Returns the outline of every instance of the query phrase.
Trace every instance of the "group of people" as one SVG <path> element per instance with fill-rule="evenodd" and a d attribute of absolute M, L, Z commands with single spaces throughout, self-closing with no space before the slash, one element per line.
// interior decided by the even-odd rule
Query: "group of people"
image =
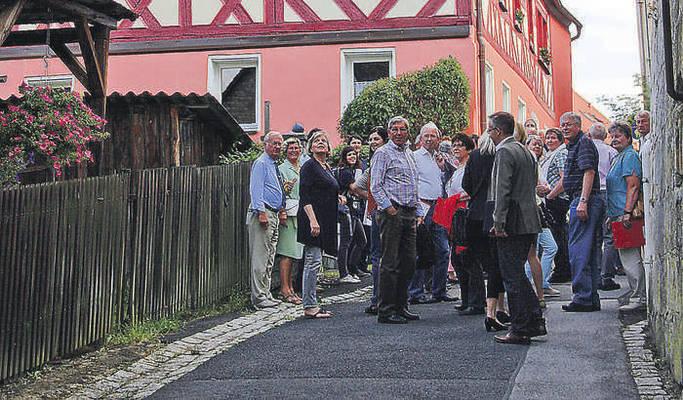
<path fill-rule="evenodd" d="M 358 283 L 370 260 L 373 285 L 372 297 L 364 312 L 376 316 L 379 323 L 401 324 L 421 319 L 408 305 L 458 301 L 447 293 L 447 282 L 456 275 L 460 285 L 461 303 L 456 306 L 460 315 L 484 315 L 486 331 L 508 331 L 494 338 L 500 343 L 529 344 L 532 337 L 548 334 L 543 313 L 546 297 L 561 294 L 550 284 L 571 281 L 573 297 L 562 309 L 567 312 L 600 311 L 599 291 L 620 288 L 613 280 L 617 265 L 622 265 L 630 287 L 618 300 L 626 310 L 645 306 L 644 270 L 639 248 L 614 248 L 610 226 L 616 221 L 629 228 L 641 195 L 642 170 L 638 154 L 632 145 L 633 135 L 630 125 L 616 121 L 607 128 L 599 123 L 583 133 L 579 114 L 568 112 L 560 117 L 560 127 L 540 131 L 534 119 L 517 124 L 511 114 L 500 111 L 489 116 L 487 129 L 477 140 L 460 133 L 447 138 L 433 122 L 424 125 L 411 145 L 409 121 L 399 115 L 368 133 L 369 158 L 363 160 L 360 137 L 350 138 L 336 167 L 330 166 L 331 146 L 327 132 L 315 128 L 308 134 L 304 146 L 297 137 L 284 140 L 279 132 L 269 132 L 264 138 L 264 153 L 253 164 L 251 176 L 251 202 L 248 219 L 252 263 L 251 300 L 256 308 L 274 307 L 281 302 L 271 295 L 270 282 L 275 256 L 280 258 L 281 300 L 303 305 L 305 318 L 322 319 L 333 315 L 318 305 L 316 285 L 324 254 L 336 256 L 341 283 Z M 296 294 L 292 280 L 293 261 L 302 260 L 301 298 Z M 636 123 L 642 138 L 649 134 L 649 113 L 640 112 Z M 282 151 L 286 160 L 277 166 Z"/>

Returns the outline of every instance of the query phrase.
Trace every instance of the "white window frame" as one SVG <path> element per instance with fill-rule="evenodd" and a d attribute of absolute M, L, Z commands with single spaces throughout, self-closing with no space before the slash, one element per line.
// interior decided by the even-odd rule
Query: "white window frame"
<path fill-rule="evenodd" d="M 25 83 L 30 86 L 36 86 L 36 82 L 37 83 L 60 81 L 68 80 L 70 83 L 69 90 L 72 91 L 75 89 L 75 77 L 72 75 L 50 75 L 48 76 L 33 76 L 25 77 L 24 80 Z"/>
<path fill-rule="evenodd" d="M 494 113 L 496 108 L 495 105 L 495 72 L 493 67 L 490 63 L 486 62 L 485 65 L 485 75 L 484 77 L 486 85 L 486 94 L 485 92 L 486 100 L 486 116 L 490 115 Z M 489 80 L 489 75 L 490 77 L 490 83 Z"/>
<path fill-rule="evenodd" d="M 225 68 L 256 68 L 256 84 L 255 109 L 256 123 L 240 124 L 243 130 L 248 131 L 259 131 L 261 124 L 261 54 L 241 54 L 239 55 L 223 55 L 209 56 L 208 65 L 208 74 L 207 91 L 215 97 L 220 103 L 222 99 L 222 92 L 221 88 L 222 75 L 221 70 Z"/>
<path fill-rule="evenodd" d="M 353 71 L 353 67 L 354 63 L 363 62 L 363 63 L 372 62 L 389 62 L 389 77 L 396 78 L 396 63 L 395 48 L 354 48 L 352 49 L 341 49 L 340 65 L 341 77 L 340 81 L 341 105 L 341 113 L 343 113 L 347 106 L 354 98 Z"/>
<path fill-rule="evenodd" d="M 502 81 L 502 111 L 510 113 L 511 111 L 511 100 L 512 96 L 511 91 L 511 87 L 504 81 Z"/>
<path fill-rule="evenodd" d="M 518 101 L 517 118 L 518 122 L 522 123 L 522 124 L 526 121 L 527 117 L 527 103 L 520 97 L 518 97 Z M 523 108 L 523 116 L 521 112 L 521 111 Z"/>

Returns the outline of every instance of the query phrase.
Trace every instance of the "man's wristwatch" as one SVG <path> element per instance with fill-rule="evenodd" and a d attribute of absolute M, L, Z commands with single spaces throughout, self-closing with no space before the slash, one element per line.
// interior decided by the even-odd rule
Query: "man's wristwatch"
<path fill-rule="evenodd" d="M 579 201 L 581 203 L 587 203 L 588 200 L 584 197 L 581 197 Z"/>

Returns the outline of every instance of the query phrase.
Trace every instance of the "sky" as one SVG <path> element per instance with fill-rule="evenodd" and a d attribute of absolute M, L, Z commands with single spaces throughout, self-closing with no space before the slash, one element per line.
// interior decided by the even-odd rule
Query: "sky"
<path fill-rule="evenodd" d="M 640 72 L 635 0 L 562 0 L 562 4 L 583 23 L 583 29 L 580 38 L 573 42 L 573 80 L 575 90 L 597 106 L 600 110 L 605 111 L 605 107 L 597 104 L 596 98 L 602 95 L 615 96 L 622 94 L 633 94 L 637 92 L 633 85 L 633 75 Z"/>

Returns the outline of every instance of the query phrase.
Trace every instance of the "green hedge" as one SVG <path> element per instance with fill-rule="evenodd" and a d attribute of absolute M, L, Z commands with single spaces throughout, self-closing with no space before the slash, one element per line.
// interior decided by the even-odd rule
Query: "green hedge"
<path fill-rule="evenodd" d="M 446 134 L 453 134 L 461 131 L 469 125 L 470 84 L 459 63 L 452 56 L 439 61 L 435 64 L 416 72 L 406 74 L 399 77 L 379 80 L 369 86 L 348 105 L 339 123 L 339 130 L 344 136 L 357 135 L 366 138 L 369 131 L 376 126 L 385 126 L 391 117 L 401 115 L 411 122 L 411 134 L 416 135 L 419 131 L 420 127 L 431 120 Z"/>

